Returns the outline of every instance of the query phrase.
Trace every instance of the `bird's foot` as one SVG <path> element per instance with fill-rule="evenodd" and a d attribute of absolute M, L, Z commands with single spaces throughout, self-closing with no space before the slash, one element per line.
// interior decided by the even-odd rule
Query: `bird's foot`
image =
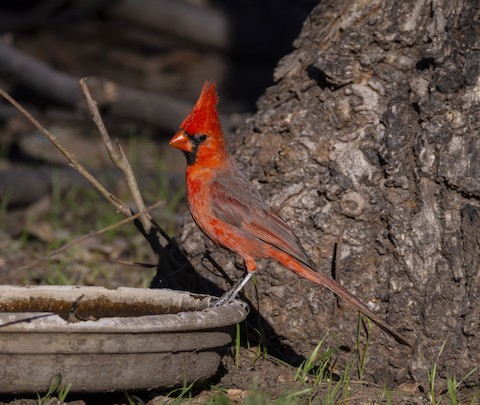
<path fill-rule="evenodd" d="M 237 295 L 237 293 L 234 288 L 233 290 L 228 291 L 219 298 L 210 303 L 209 307 L 217 307 L 228 304 L 232 303 L 235 299 Z"/>
<path fill-rule="evenodd" d="M 235 300 L 236 297 L 240 291 L 243 287 L 253 275 L 253 271 L 248 273 L 243 279 L 239 279 L 235 285 L 218 299 L 214 301 L 210 304 L 210 307 L 217 307 L 223 305 L 228 304 Z"/>

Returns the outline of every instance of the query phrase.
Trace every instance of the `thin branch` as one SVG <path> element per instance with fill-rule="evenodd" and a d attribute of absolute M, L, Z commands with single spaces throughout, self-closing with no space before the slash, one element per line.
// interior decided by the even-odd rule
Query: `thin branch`
<path fill-rule="evenodd" d="M 105 145 L 108 153 L 112 161 L 119 170 L 123 173 L 130 190 L 138 212 L 142 212 L 140 219 L 147 234 L 151 227 L 150 216 L 148 214 L 131 166 L 122 148 L 118 141 L 116 143 L 116 150 L 98 109 L 97 103 L 93 99 L 87 84 L 87 78 L 82 78 L 80 81 L 80 85 L 86 99 L 88 107 L 92 115 L 94 123 L 97 127 Z"/>
<path fill-rule="evenodd" d="M 151 227 L 151 217 L 145 209 L 145 204 L 142 197 L 135 177 L 131 166 L 125 154 L 123 149 L 117 139 L 116 143 L 120 153 L 123 164 L 122 172 L 124 173 L 127 183 L 132 194 L 132 196 L 138 211 L 142 211 L 146 213 L 139 218 L 141 220 L 144 227 L 147 232 L 149 232 Z"/>
<path fill-rule="evenodd" d="M 152 249 L 159 256 L 159 262 L 157 266 L 157 276 L 160 271 L 168 273 L 173 271 L 171 264 L 177 264 L 176 259 L 165 251 L 159 240 L 159 234 L 164 234 L 160 227 L 154 225 L 150 215 L 146 215 L 146 209 L 132 170 L 125 154 L 117 142 L 117 150 L 115 150 L 99 112 L 96 103 L 93 99 L 86 85 L 85 78 L 80 83 L 95 122 L 113 162 L 124 174 L 137 207 L 138 214 L 135 214 L 134 223 L 137 228 L 149 242 Z M 78 161 L 76 157 L 72 154 L 47 130 L 25 109 L 8 94 L 4 90 L 0 89 L 0 94 L 15 107 L 58 149 L 69 161 L 72 166 L 82 175 L 122 214 L 131 220 L 133 212 L 126 204 L 103 187 Z"/>
<path fill-rule="evenodd" d="M 29 112 L 7 93 L 2 89 L 0 87 L 0 95 L 3 97 L 23 114 L 69 161 L 71 166 L 75 169 L 95 188 L 121 213 L 126 216 L 130 216 L 130 210 L 127 204 L 126 204 L 117 197 L 112 194 L 77 160 L 76 156 L 71 153 L 59 142 L 57 138 L 44 127 Z"/>
<path fill-rule="evenodd" d="M 172 274 L 173 269 L 178 267 L 178 263 L 173 256 L 168 254 L 160 243 L 159 236 L 165 234 L 161 228 L 155 224 L 150 215 L 145 212 L 145 205 L 142 197 L 131 166 L 118 140 L 115 148 L 98 109 L 96 101 L 92 97 L 86 82 L 87 78 L 82 78 L 80 81 L 81 88 L 86 98 L 88 107 L 93 117 L 95 123 L 103 139 L 104 143 L 112 161 L 117 168 L 121 170 L 127 183 L 138 212 L 144 212 L 134 224 L 150 244 L 153 251 L 158 255 L 157 274 L 160 270 L 169 274 Z"/>
<path fill-rule="evenodd" d="M 30 316 L 12 321 L 7 322 L 0 324 L 0 328 L 6 327 L 22 323 L 29 323 L 35 320 L 48 317 L 56 316 L 58 314 L 52 313 L 45 313 L 43 314 L 42 314 Z"/>

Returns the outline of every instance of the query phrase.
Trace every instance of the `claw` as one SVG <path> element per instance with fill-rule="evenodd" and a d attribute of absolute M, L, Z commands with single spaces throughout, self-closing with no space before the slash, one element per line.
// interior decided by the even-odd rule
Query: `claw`
<path fill-rule="evenodd" d="M 228 291 L 217 300 L 213 301 L 210 305 L 210 307 L 216 307 L 230 303 L 234 300 L 240 291 L 243 287 L 253 275 L 255 271 L 248 271 L 246 275 L 243 279 L 238 280 L 236 284 Z"/>
<path fill-rule="evenodd" d="M 236 297 L 236 293 L 235 296 L 232 296 L 232 292 L 236 292 L 231 290 L 229 291 L 228 291 L 219 298 L 210 303 L 209 307 L 217 307 L 228 304 L 234 301 Z"/>

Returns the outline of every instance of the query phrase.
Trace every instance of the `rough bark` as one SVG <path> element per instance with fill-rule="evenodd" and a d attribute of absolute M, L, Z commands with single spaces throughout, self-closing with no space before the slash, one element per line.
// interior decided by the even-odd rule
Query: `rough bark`
<path fill-rule="evenodd" d="M 406 1 L 369 1 L 344 0 L 336 2 L 321 1 L 308 18 L 291 54 L 281 60 L 274 74 L 275 83 L 258 102 L 258 112 L 231 140 L 232 151 L 260 192 L 293 228 L 321 271 L 331 272 L 335 245 L 339 250 L 335 266 L 337 279 L 415 343 L 416 350 L 413 354 L 374 328 L 366 370 L 373 381 L 396 383 L 424 379 L 445 340 L 446 347 L 438 362 L 440 374 L 460 377 L 480 363 L 480 201 L 479 74 L 480 46 L 479 2 L 474 0 Z M 274 263 L 262 263 L 257 277 L 259 298 L 257 303 L 252 283 L 244 290 L 247 296 L 282 340 L 299 353 L 306 354 L 328 331 L 330 341 L 354 350 L 357 324 L 357 313 L 342 302 L 336 309 L 336 300 L 330 292 L 304 281 Z M 193 257 L 208 248 L 233 279 L 240 277 L 231 254 L 214 247 L 188 219 L 180 239 L 189 256 Z M 226 282 L 200 266 L 201 256 L 192 262 L 206 277 L 226 287 Z"/>

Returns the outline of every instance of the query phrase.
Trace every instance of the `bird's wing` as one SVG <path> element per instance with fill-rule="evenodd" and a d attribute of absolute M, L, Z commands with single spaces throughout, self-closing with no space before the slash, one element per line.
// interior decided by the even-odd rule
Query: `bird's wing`
<path fill-rule="evenodd" d="M 211 185 L 211 202 L 214 215 L 222 221 L 238 228 L 250 235 L 276 247 L 284 251 L 309 266 L 313 265 L 312 261 L 289 226 L 272 210 L 252 186 L 240 173 L 236 167 L 224 173 L 219 173 Z"/>

